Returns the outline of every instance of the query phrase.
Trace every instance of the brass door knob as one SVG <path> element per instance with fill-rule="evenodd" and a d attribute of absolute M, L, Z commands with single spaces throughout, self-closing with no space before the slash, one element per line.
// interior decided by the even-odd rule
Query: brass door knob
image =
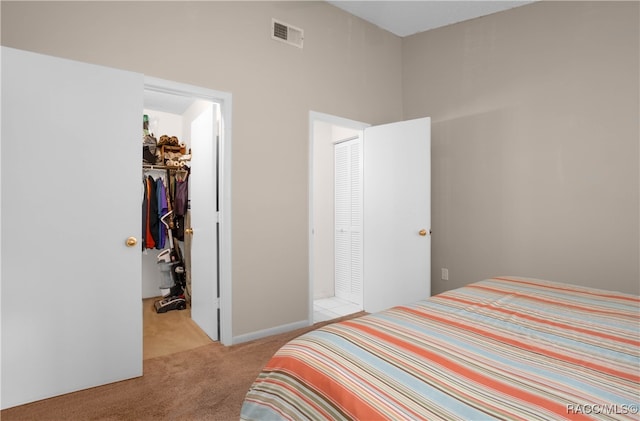
<path fill-rule="evenodd" d="M 186 234 L 193 235 L 193 229 L 191 228 L 186 228 L 185 231 Z"/>
<path fill-rule="evenodd" d="M 137 239 L 134 237 L 128 237 L 125 242 L 128 247 L 134 247 L 137 243 Z"/>
<path fill-rule="evenodd" d="M 419 231 L 419 235 L 421 236 L 425 236 L 427 235 L 427 231 L 424 229 L 423 229 Z"/>

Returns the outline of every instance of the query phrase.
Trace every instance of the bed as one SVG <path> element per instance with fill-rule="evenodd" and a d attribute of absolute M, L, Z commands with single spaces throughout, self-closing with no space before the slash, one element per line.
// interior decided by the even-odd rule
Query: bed
<path fill-rule="evenodd" d="M 498 277 L 478 282 L 411 304 L 324 326 L 294 339 L 281 348 L 266 365 L 247 393 L 241 411 L 242 420 L 312 419 L 401 420 L 435 419 L 452 420 L 518 419 L 529 420 L 584 419 L 639 419 L 638 406 L 640 399 L 640 297 L 633 295 L 528 278 Z"/>

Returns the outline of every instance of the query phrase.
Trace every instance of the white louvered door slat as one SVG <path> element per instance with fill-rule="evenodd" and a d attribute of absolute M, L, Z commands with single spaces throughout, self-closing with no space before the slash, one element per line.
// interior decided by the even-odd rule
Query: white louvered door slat
<path fill-rule="evenodd" d="M 348 234 L 348 229 L 350 222 L 350 196 L 349 151 L 348 146 L 344 144 L 339 144 L 335 146 L 334 179 L 335 209 L 335 232 L 334 236 L 335 246 L 335 273 L 334 277 L 335 287 L 335 296 L 342 298 L 346 298 L 349 293 L 350 287 L 350 240 Z"/>
<path fill-rule="evenodd" d="M 350 149 L 350 182 L 351 192 L 350 190 L 351 207 L 350 211 L 351 227 L 361 230 L 362 225 L 362 154 L 361 145 L 358 138 L 357 140 L 350 141 L 348 145 Z"/>
<path fill-rule="evenodd" d="M 337 144 L 335 148 L 335 168 L 334 172 L 335 180 L 335 296 L 362 305 L 362 264 L 362 203 L 363 199 L 362 180 L 362 147 L 360 138 Z"/>
<path fill-rule="evenodd" d="M 351 271 L 350 294 L 350 301 L 362 305 L 362 299 L 363 271 L 362 232 L 363 210 L 363 177 L 362 146 L 361 139 L 359 138 L 349 142 L 350 152 L 350 167 L 351 203 L 351 224 L 350 228 L 351 238 Z"/>
<path fill-rule="evenodd" d="M 337 230 L 335 237 L 335 295 L 341 298 L 346 298 L 348 296 L 350 288 L 350 240 L 347 232 Z"/>
<path fill-rule="evenodd" d="M 335 154 L 335 168 L 334 172 L 335 182 L 335 222 L 336 228 L 344 229 L 348 226 L 350 217 L 350 198 L 349 192 L 350 188 L 349 181 L 349 159 L 348 150 L 345 145 L 336 145 Z"/>
<path fill-rule="evenodd" d="M 355 231 L 351 233 L 351 255 L 350 270 L 351 268 L 350 285 L 351 301 L 357 304 L 362 304 L 363 284 L 363 266 L 362 235 L 360 231 Z"/>

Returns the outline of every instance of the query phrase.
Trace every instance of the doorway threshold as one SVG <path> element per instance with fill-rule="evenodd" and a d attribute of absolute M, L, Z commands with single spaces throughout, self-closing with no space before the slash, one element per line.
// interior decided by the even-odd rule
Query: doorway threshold
<path fill-rule="evenodd" d="M 313 305 L 314 312 L 313 313 L 313 322 L 316 323 L 331 320 L 362 311 L 361 306 L 347 300 L 333 296 L 335 297 L 330 297 L 314 300 Z"/>

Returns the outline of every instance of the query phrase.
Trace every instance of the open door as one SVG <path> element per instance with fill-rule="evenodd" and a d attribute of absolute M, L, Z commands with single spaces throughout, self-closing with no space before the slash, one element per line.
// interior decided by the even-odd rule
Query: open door
<path fill-rule="evenodd" d="M 6 408 L 61 394 L 142 375 L 141 253 L 136 241 L 140 236 L 141 176 L 141 120 L 143 100 L 143 75 L 2 47 L 1 218 L 1 263 L 2 407 Z"/>
<path fill-rule="evenodd" d="M 430 118 L 418 119 L 366 128 L 364 132 L 364 261 L 364 311 L 373 312 L 427 298 L 430 294 Z"/>
<path fill-rule="evenodd" d="M 191 269 L 192 289 L 191 316 L 195 323 L 213 340 L 219 340 L 218 313 L 219 308 L 218 273 L 218 222 L 217 213 L 218 209 L 217 168 L 217 140 L 218 134 L 217 105 L 211 103 L 205 109 L 192 123 L 191 130 L 192 151 L 193 151 L 190 181 L 191 195 Z"/>

